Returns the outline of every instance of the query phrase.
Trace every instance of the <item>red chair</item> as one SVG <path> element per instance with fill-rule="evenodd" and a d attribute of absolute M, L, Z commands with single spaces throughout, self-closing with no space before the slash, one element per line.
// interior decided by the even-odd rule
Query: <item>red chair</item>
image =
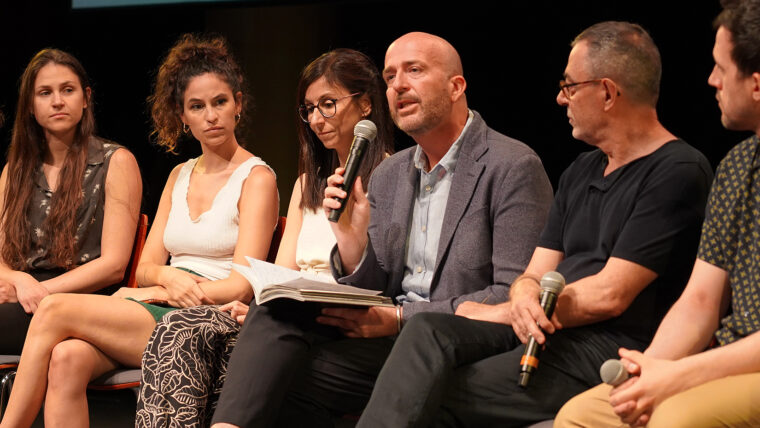
<path fill-rule="evenodd" d="M 287 218 L 283 216 L 279 216 L 277 224 L 270 244 L 270 248 L 267 257 L 266 261 L 274 264 L 277 254 L 285 228 L 286 224 Z"/>
<path fill-rule="evenodd" d="M 147 237 L 148 221 L 148 216 L 145 214 L 141 214 L 139 218 L 132 252 L 129 263 L 122 282 L 123 286 L 134 288 L 137 287 L 136 269 Z"/>

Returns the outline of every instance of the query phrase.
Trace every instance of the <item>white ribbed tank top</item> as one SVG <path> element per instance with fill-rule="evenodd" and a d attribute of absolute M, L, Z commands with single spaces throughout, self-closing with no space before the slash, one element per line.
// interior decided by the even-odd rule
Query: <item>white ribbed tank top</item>
<path fill-rule="evenodd" d="M 315 211 L 304 208 L 302 211 L 302 223 L 297 242 L 296 253 L 296 263 L 301 270 L 333 278 L 330 268 L 329 259 L 330 252 L 336 243 L 336 239 L 328 222 L 327 217 L 322 208 Z"/>
<path fill-rule="evenodd" d="M 172 192 L 172 204 L 163 238 L 164 246 L 171 255 L 170 266 L 182 267 L 196 272 L 212 280 L 224 279 L 228 277 L 232 267 L 232 260 L 238 237 L 239 219 L 238 203 L 244 181 L 254 166 L 264 166 L 272 170 L 260 157 L 253 156 L 242 163 L 233 171 L 228 180 L 215 197 L 210 208 L 193 221 L 190 215 L 187 197 L 191 173 L 199 158 L 188 160 L 180 170 Z"/>

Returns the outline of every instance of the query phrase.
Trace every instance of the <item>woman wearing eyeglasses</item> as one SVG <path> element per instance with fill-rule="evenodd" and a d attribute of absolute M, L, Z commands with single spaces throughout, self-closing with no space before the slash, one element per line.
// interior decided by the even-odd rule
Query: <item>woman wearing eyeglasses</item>
<path fill-rule="evenodd" d="M 294 186 L 287 215 L 287 223 L 275 263 L 296 270 L 307 271 L 332 278 L 328 257 L 336 241 L 321 206 L 327 179 L 339 166 L 345 165 L 353 138 L 353 127 L 362 119 L 372 120 L 378 128 L 377 138 L 369 148 L 359 174 L 366 181 L 375 167 L 393 150 L 392 127 L 384 94 L 385 86 L 377 69 L 367 56 L 355 50 L 337 49 L 324 54 L 304 68 L 298 85 L 297 96 L 298 109 L 299 177 Z M 143 357 L 143 375 L 136 420 L 137 427 L 194 426 L 208 426 L 226 376 L 227 361 L 237 340 L 237 335 L 248 309 L 246 304 L 235 302 L 221 307 L 208 306 L 184 309 L 168 314 L 156 327 Z"/>

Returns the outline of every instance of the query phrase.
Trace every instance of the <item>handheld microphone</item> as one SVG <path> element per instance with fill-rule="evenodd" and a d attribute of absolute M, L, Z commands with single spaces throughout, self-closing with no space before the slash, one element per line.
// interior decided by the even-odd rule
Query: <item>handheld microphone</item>
<path fill-rule="evenodd" d="M 334 200 L 340 202 L 341 206 L 337 209 L 333 209 L 328 216 L 328 220 L 332 222 L 337 222 L 345 208 L 346 203 L 349 199 L 351 192 L 363 158 L 367 150 L 368 145 L 374 140 L 377 134 L 377 129 L 375 124 L 369 120 L 362 120 L 355 125 L 354 130 L 354 138 L 351 146 L 344 173 L 344 182 L 339 187 L 346 192 L 346 198 L 341 198 L 335 197 Z"/>
<path fill-rule="evenodd" d="M 629 378 L 629 374 L 619 359 L 609 359 L 603 363 L 600 369 L 600 376 L 603 382 L 614 387 L 619 385 Z"/>
<path fill-rule="evenodd" d="M 559 272 L 550 271 L 543 275 L 540 282 L 541 287 L 540 304 L 547 318 L 551 318 L 556 304 L 558 295 L 560 294 L 565 285 L 565 279 Z M 520 376 L 519 374 L 518 385 L 523 388 L 527 387 L 531 374 L 537 369 L 539 362 L 540 345 L 536 342 L 535 338 L 531 336 L 521 359 Z"/>

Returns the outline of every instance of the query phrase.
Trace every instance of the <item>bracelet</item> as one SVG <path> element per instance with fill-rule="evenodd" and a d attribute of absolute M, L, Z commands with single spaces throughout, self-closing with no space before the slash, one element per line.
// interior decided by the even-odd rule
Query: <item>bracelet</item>
<path fill-rule="evenodd" d="M 400 333 L 402 325 L 402 321 L 401 312 L 402 308 L 401 305 L 396 305 L 396 315 L 397 327 L 398 333 Z"/>

